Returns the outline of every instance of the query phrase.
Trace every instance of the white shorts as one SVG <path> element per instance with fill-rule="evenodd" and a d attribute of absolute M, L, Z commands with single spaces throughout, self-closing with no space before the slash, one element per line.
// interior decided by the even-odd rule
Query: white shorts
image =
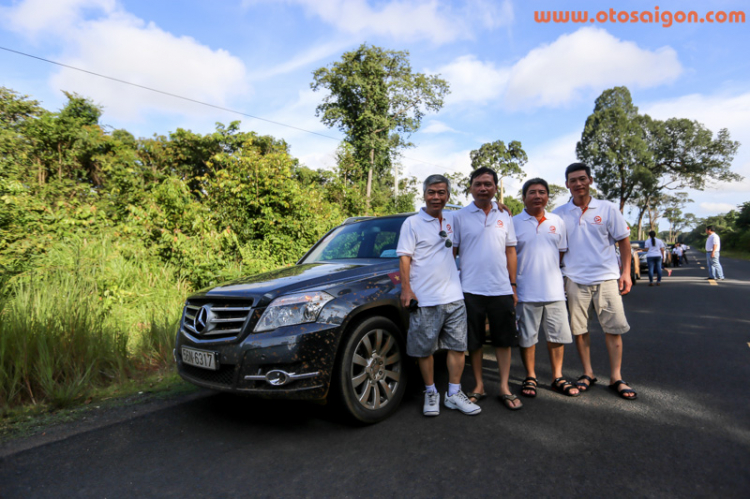
<path fill-rule="evenodd" d="M 548 342 L 552 343 L 567 344 L 572 343 L 572 335 L 568 320 L 568 312 L 564 301 L 556 301 L 554 302 L 521 302 L 517 304 L 516 313 L 519 329 L 519 346 L 523 348 L 529 348 L 537 343 L 540 326 L 544 333 Z"/>

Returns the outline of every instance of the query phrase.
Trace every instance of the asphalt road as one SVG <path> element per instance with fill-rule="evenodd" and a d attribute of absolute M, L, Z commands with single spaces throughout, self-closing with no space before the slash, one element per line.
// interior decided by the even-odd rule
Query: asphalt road
<path fill-rule="evenodd" d="M 422 398 L 418 388 L 408 395 L 397 415 L 380 424 L 362 428 L 343 424 L 329 408 L 306 403 L 274 402 L 217 395 L 203 396 L 58 441 L 7 455 L 0 460 L 0 497 L 384 497 L 749 497 L 750 485 L 750 261 L 722 259 L 727 280 L 714 283 L 704 280 L 707 274 L 696 262 L 705 258 L 693 250 L 689 267 L 676 268 L 660 287 L 650 287 L 642 279 L 624 302 L 632 328 L 625 338 L 624 378 L 638 391 L 638 401 L 622 401 L 606 388 L 608 364 L 602 334 L 592 337 L 592 354 L 600 383 L 581 397 L 568 398 L 542 387 L 536 399 L 524 399 L 524 409 L 513 413 L 501 406 L 491 385 L 480 416 L 470 417 L 445 409 L 437 419 L 421 417 Z M 538 348 L 537 373 L 545 387 L 551 381 L 546 351 Z M 574 378 L 582 370 L 573 347 L 568 347 L 564 372 Z M 518 354 L 514 352 L 513 383 L 518 392 L 524 375 Z M 485 362 L 487 380 L 496 380 L 491 362 Z M 464 375 L 464 388 L 472 388 L 470 377 Z M 447 386 L 443 371 L 437 385 Z"/>

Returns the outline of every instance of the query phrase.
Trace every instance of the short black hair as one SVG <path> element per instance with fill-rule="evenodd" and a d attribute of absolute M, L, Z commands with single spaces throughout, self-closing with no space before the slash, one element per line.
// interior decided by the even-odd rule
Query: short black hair
<path fill-rule="evenodd" d="M 534 178 L 527 181 L 523 184 L 522 191 L 522 198 L 525 198 L 527 192 L 531 185 L 540 184 L 544 186 L 549 195 L 549 186 L 546 180 L 539 178 Z"/>
<path fill-rule="evenodd" d="M 706 228 L 706 230 L 709 230 L 713 232 L 715 231 L 713 225 L 708 225 Z"/>
<path fill-rule="evenodd" d="M 584 170 L 589 178 L 591 178 L 591 168 L 587 165 L 583 163 L 572 163 L 566 168 L 565 173 L 565 180 L 567 181 L 570 173 L 582 170 Z"/>
<path fill-rule="evenodd" d="M 498 183 L 498 176 L 496 172 L 490 168 L 486 167 L 480 167 L 472 172 L 469 177 L 470 185 L 473 184 L 473 180 L 477 177 L 486 174 L 490 174 L 492 177 L 496 187 Z"/>

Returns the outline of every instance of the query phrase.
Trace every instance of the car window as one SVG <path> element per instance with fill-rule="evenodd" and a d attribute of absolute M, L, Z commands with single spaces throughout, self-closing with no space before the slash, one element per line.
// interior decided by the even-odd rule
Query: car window
<path fill-rule="evenodd" d="M 375 218 L 342 226 L 329 233 L 313 250 L 305 259 L 304 263 L 335 260 L 358 259 L 377 259 L 398 258 L 396 252 L 401 226 L 406 217 L 400 218 Z"/>

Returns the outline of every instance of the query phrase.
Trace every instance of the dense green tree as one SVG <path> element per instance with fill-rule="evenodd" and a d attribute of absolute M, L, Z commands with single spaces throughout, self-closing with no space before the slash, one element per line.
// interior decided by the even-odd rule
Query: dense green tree
<path fill-rule="evenodd" d="M 438 77 L 412 72 L 407 52 L 386 50 L 379 47 L 363 44 L 356 50 L 344 53 L 340 61 L 314 71 L 311 87 L 314 91 L 323 90 L 329 92 L 315 111 L 327 127 L 336 127 L 347 136 L 345 140 L 352 146 L 357 169 L 351 172 L 358 182 L 366 179 L 365 196 L 368 210 L 371 202 L 373 175 L 377 178 L 390 172 L 394 155 L 399 149 L 411 146 L 408 136 L 419 129 L 424 114 L 429 111 L 437 111 L 442 107 L 444 96 L 449 92 L 448 83 Z"/>
<path fill-rule="evenodd" d="M 722 181 L 726 182 L 740 180 L 740 176 L 729 169 L 740 143 L 731 140 L 728 130 L 722 129 L 715 135 L 698 121 L 674 118 L 663 121 L 655 120 L 647 115 L 640 115 L 626 87 L 615 87 L 604 92 L 597 98 L 593 113 L 587 118 L 581 138 L 576 147 L 577 158 L 591 166 L 597 185 L 607 199 L 619 203 L 620 210 L 641 191 L 657 196 L 667 189 L 691 188 L 703 189 L 708 180 Z M 642 201 L 649 196 L 641 196 Z"/>
<path fill-rule="evenodd" d="M 478 150 L 474 150 L 470 152 L 472 170 L 482 167 L 487 167 L 492 169 L 497 172 L 499 179 L 498 194 L 498 198 L 501 203 L 504 203 L 504 184 L 503 179 L 506 177 L 521 180 L 526 176 L 523 167 L 528 160 L 528 158 L 519 141 L 511 141 L 507 146 L 502 140 L 483 144 Z"/>

